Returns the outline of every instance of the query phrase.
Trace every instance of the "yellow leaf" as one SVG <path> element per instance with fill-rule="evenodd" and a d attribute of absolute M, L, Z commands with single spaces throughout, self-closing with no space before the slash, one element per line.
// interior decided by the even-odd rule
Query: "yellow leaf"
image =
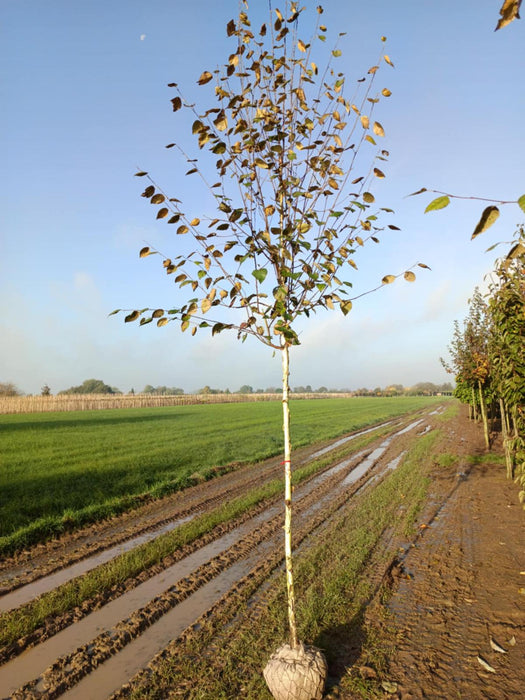
<path fill-rule="evenodd" d="M 268 165 L 265 161 L 259 158 L 258 158 L 254 161 L 257 166 L 263 169 L 268 169 L 269 166 Z"/>
<path fill-rule="evenodd" d="M 396 278 L 394 275 L 385 275 L 387 276 L 383 277 L 382 282 L 384 284 L 389 284 L 394 282 Z"/>
<path fill-rule="evenodd" d="M 404 274 L 404 278 L 405 280 L 410 282 L 414 282 L 416 278 L 416 275 L 411 271 L 406 271 Z"/>
<path fill-rule="evenodd" d="M 207 71 L 204 71 L 201 75 L 198 80 L 198 84 L 203 85 L 210 81 L 213 77 L 211 73 Z"/>
<path fill-rule="evenodd" d="M 316 76 L 318 73 L 318 68 L 316 64 L 312 62 L 311 65 L 313 71 Z"/>
<path fill-rule="evenodd" d="M 341 311 L 342 311 L 344 315 L 348 314 L 352 308 L 352 302 L 349 300 L 345 300 L 347 301 L 342 301 L 340 304 Z"/>
<path fill-rule="evenodd" d="M 299 39 L 298 42 L 298 49 L 302 52 L 306 52 L 306 46 L 303 41 Z"/>
<path fill-rule="evenodd" d="M 365 138 L 365 140 L 366 140 L 374 145 L 377 145 L 376 142 L 371 135 L 368 134 Z"/>
<path fill-rule="evenodd" d="M 226 130 L 228 125 L 227 118 L 224 112 L 225 111 L 221 111 L 217 117 L 213 122 L 216 127 L 218 131 L 222 131 Z"/>
<path fill-rule="evenodd" d="M 206 298 L 202 300 L 201 305 L 201 309 L 202 313 L 206 313 L 211 307 L 211 301 L 207 298 Z"/>
<path fill-rule="evenodd" d="M 139 255 L 140 258 L 145 257 L 151 254 L 150 249 L 149 247 L 145 247 L 140 250 Z"/>
<path fill-rule="evenodd" d="M 363 128 L 368 129 L 369 127 L 369 120 L 368 116 L 364 115 L 363 114 L 360 118 Z"/>
<path fill-rule="evenodd" d="M 169 322 L 168 318 L 164 317 L 163 318 L 159 318 L 157 322 L 157 326 L 160 327 L 164 326 Z"/>
<path fill-rule="evenodd" d="M 385 54 L 384 56 L 384 60 L 391 66 L 394 67 L 394 65 L 389 56 Z"/>
<path fill-rule="evenodd" d="M 392 95 L 392 93 L 389 89 L 385 88 L 382 91 L 382 95 L 386 97 L 388 97 Z"/>
<path fill-rule="evenodd" d="M 379 178 L 384 178 L 385 176 L 383 172 L 380 169 L 376 168 L 375 167 L 373 171 L 375 176 Z"/>
<path fill-rule="evenodd" d="M 471 237 L 472 240 L 477 236 L 485 231 L 493 225 L 498 218 L 500 214 L 499 209 L 495 206 L 490 206 L 485 208 L 479 221 Z"/>
<path fill-rule="evenodd" d="M 373 129 L 374 133 L 379 136 L 384 137 L 385 135 L 384 129 L 383 129 L 382 125 L 378 122 L 374 122 Z"/>
<path fill-rule="evenodd" d="M 366 203 L 372 203 L 375 201 L 375 197 L 370 193 L 368 192 L 364 192 L 363 194 L 363 198 Z"/>
<path fill-rule="evenodd" d="M 504 0 L 504 1 L 499 13 L 500 13 L 501 17 L 495 29 L 495 31 L 510 24 L 514 19 L 520 19 L 519 11 L 521 3 L 521 0 Z"/>
<path fill-rule="evenodd" d="M 200 219 L 196 218 L 194 218 L 190 223 L 191 226 L 198 226 L 200 223 Z"/>

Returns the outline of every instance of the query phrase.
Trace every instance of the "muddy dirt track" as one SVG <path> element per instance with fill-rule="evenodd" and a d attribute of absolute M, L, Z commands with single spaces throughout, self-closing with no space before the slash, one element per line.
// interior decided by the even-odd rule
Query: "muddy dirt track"
<path fill-rule="evenodd" d="M 518 591 L 525 583 L 524 568 L 523 513 L 517 501 L 516 488 L 504 480 L 503 469 L 459 461 L 434 479 L 428 504 L 414 543 L 387 543 L 396 554 L 378 574 L 378 596 L 370 602 L 367 624 L 372 626 L 385 618 L 376 606 L 388 607 L 388 634 L 397 641 L 387 674 L 393 684 L 386 691 L 378 681 L 376 697 L 496 699 L 520 697 L 525 687 L 523 656 L 525 648 L 523 600 Z M 0 651 L 0 698 L 75 698 L 91 700 L 126 696 L 146 667 L 153 668 L 170 647 L 176 653 L 178 639 L 190 637 L 197 623 L 251 598 L 262 605 L 264 585 L 282 563 L 282 509 L 280 498 L 260 504 L 243 516 L 218 527 L 190 545 L 186 545 L 140 575 L 86 601 L 82 606 L 47 620 L 40 629 Z M 100 566 L 131 549 L 279 476 L 282 469 L 278 458 L 258 465 L 242 467 L 128 514 L 26 552 L 0 564 L 0 610 L 21 610 L 28 601 Z M 317 457 L 334 455 L 325 468 L 295 488 L 295 547 L 305 546 L 314 530 L 357 502 L 361 495 L 395 470 L 407 448 L 434 427 L 440 416 L 430 410 L 381 426 L 383 434 L 365 448 L 352 450 L 352 444 L 364 431 L 331 444 L 295 453 L 295 467 L 307 464 Z M 481 452 L 480 430 L 463 418 L 440 426 L 454 450 L 465 457 Z M 330 697 L 357 697 L 346 692 L 336 662 L 329 688 Z M 354 653 L 352 666 L 373 677 L 375 671 Z M 388 604 L 379 592 L 385 582 L 389 589 Z M 496 652 L 490 645 L 491 639 L 508 653 Z M 478 655 L 490 667 L 491 672 L 477 660 Z"/>

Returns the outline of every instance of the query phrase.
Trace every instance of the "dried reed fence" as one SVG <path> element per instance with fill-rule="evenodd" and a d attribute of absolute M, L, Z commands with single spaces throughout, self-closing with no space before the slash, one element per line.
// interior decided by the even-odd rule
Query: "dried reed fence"
<path fill-rule="evenodd" d="M 184 405 L 250 402 L 280 400 L 281 394 L 254 394 L 212 394 L 154 395 L 133 394 L 123 395 L 86 394 L 46 396 L 0 397 L 0 414 L 48 412 L 133 408 L 147 408 Z M 292 398 L 297 399 L 342 398 L 351 396 L 351 394 L 310 393 L 308 394 L 292 394 Z"/>

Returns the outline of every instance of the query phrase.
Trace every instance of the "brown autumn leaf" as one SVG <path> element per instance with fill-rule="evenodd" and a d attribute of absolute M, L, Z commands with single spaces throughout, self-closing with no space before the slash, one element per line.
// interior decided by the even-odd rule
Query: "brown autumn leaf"
<path fill-rule="evenodd" d="M 389 89 L 385 88 L 382 91 L 382 95 L 386 97 L 388 97 L 392 95 L 392 93 Z"/>
<path fill-rule="evenodd" d="M 203 85 L 209 82 L 212 78 L 213 77 L 211 73 L 207 71 L 204 71 L 201 75 L 197 81 L 199 85 Z"/>
<path fill-rule="evenodd" d="M 519 11 L 521 3 L 521 0 L 504 0 L 504 1 L 499 13 L 501 17 L 495 29 L 495 31 L 506 26 L 511 23 L 515 19 L 520 19 Z"/>
<path fill-rule="evenodd" d="M 176 97 L 171 100 L 171 101 L 174 113 L 175 112 L 182 108 L 182 101 L 180 97 Z"/>
<path fill-rule="evenodd" d="M 379 169 L 378 168 L 374 168 L 373 171 L 375 176 L 379 178 L 384 178 L 385 176 L 383 172 Z"/>
<path fill-rule="evenodd" d="M 368 129 L 369 127 L 369 120 L 368 116 L 364 115 L 361 115 L 360 120 L 362 125 L 364 129 Z"/>

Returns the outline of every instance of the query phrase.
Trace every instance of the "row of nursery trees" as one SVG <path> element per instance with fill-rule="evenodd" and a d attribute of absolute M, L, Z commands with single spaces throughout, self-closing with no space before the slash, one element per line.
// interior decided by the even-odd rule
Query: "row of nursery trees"
<path fill-rule="evenodd" d="M 508 477 L 517 479 L 521 486 L 520 501 L 525 504 L 525 261 L 525 228 L 521 226 L 507 255 L 496 263 L 495 271 L 491 274 L 488 293 L 484 295 L 477 288 L 470 301 L 469 312 L 462 326 L 456 321 L 452 341 L 449 347 L 450 362 L 442 361 L 448 371 L 456 375 L 455 395 L 463 402 L 468 404 L 471 418 L 482 421 L 486 446 L 490 448 L 491 434 L 499 418 L 503 440 Z"/>

